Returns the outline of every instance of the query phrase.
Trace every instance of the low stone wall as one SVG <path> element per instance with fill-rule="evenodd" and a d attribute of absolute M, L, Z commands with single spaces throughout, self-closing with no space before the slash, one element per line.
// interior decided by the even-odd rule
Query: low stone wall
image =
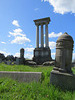
<path fill-rule="evenodd" d="M 35 82 L 41 81 L 42 76 L 42 72 L 12 72 L 4 71 L 0 71 L 0 78 L 4 77 L 8 77 L 21 82 L 28 82 L 37 81 Z"/>

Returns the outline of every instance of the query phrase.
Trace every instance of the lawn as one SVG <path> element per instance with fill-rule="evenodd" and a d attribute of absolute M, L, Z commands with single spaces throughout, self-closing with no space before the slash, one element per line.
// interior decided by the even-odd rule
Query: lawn
<path fill-rule="evenodd" d="M 68 91 L 62 91 L 61 89 L 49 84 L 50 82 L 50 73 L 53 68 L 52 66 L 46 67 L 38 66 L 40 67 L 35 66 L 37 67 L 31 66 L 33 67 L 29 66 L 17 65 L 13 65 L 9 66 L 11 65 L 0 64 L 0 71 L 18 71 L 33 72 L 43 72 L 43 73 L 45 77 L 43 81 L 41 82 L 40 82 L 36 83 L 38 82 L 24 83 L 25 82 L 21 83 L 8 78 L 1 78 L 0 81 L 0 100 L 75 100 L 75 90 L 74 92 Z M 74 73 L 75 73 L 75 69 L 73 68 Z"/>

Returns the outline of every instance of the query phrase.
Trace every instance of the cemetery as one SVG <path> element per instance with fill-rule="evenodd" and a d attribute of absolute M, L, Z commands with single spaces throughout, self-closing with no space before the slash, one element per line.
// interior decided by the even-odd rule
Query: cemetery
<path fill-rule="evenodd" d="M 73 100 L 75 93 L 73 93 L 74 90 L 75 92 L 75 71 L 75 67 L 73 62 L 72 64 L 72 56 L 73 52 L 74 42 L 73 38 L 66 32 L 59 36 L 56 42 L 56 51 L 55 60 L 52 59 L 51 54 L 51 50 L 49 46 L 48 33 L 48 25 L 50 22 L 51 21 L 49 17 L 45 18 L 39 19 L 34 20 L 34 22 L 36 26 L 36 46 L 33 52 L 34 54 L 32 60 L 26 60 L 26 58 L 24 58 L 25 51 L 24 48 L 21 48 L 20 51 L 20 57 L 14 57 L 13 55 L 9 55 L 6 57 L 5 58 L 4 54 L 0 54 L 0 77 L 2 80 L 0 79 L 0 84 L 6 84 L 4 80 L 9 81 L 16 80 L 14 83 L 15 84 L 19 84 L 16 82 L 23 83 L 24 86 L 28 84 L 29 87 L 25 87 L 27 90 L 27 93 L 28 93 L 30 97 L 28 97 L 24 90 L 22 86 L 22 88 L 24 92 L 25 93 L 20 95 L 21 96 L 23 95 L 23 99 L 22 100 L 27 97 L 29 100 L 31 100 L 30 98 L 32 98 L 32 100 L 69 100 Z M 41 28 L 41 46 L 39 43 L 39 25 Z M 43 26 L 45 26 L 45 47 L 44 45 L 44 41 Z M 10 91 L 10 89 L 4 89 L 3 92 L 6 91 Z M 20 99 L 14 99 L 16 100 L 20 100 L 21 97 L 20 97 L 16 97 Z M 30 91 L 33 92 L 31 96 L 30 93 L 29 91 Z M 11 83 L 12 88 L 13 86 L 17 87 Z M 10 86 L 8 81 L 8 83 L 6 83 Z M 61 95 L 64 94 L 65 96 Z M 31 89 L 29 90 L 28 92 L 28 89 Z M 46 93 L 45 91 L 46 88 Z M 67 91 L 69 92 L 64 92 Z M 19 91 L 18 89 L 17 91 Z M 7 79 L 8 78 L 10 79 Z M 56 95 L 57 94 L 59 95 Z M 66 97 L 67 96 L 69 97 Z"/>

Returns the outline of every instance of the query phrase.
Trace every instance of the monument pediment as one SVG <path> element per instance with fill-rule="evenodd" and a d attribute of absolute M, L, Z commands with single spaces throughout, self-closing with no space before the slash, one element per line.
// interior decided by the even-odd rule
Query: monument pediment
<path fill-rule="evenodd" d="M 35 24 L 35 25 L 39 25 L 48 23 L 49 25 L 50 20 L 51 22 L 50 17 L 45 17 L 47 18 L 43 18 L 34 20 Z"/>

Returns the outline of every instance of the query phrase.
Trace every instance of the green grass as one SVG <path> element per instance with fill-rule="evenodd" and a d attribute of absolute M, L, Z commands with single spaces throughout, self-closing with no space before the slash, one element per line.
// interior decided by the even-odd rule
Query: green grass
<path fill-rule="evenodd" d="M 36 83 L 38 82 L 24 83 L 25 82 L 21 83 L 8 78 L 0 78 L 0 100 L 75 100 L 75 90 L 74 92 L 68 91 L 63 91 L 60 89 L 54 86 L 49 84 L 50 82 L 50 73 L 53 68 L 54 67 L 49 66 L 51 67 L 33 67 L 20 65 L 16 65 L 10 66 L 11 65 L 0 64 L 0 71 L 25 71 L 25 72 L 29 71 L 36 72 L 43 72 L 44 76 L 45 76 L 45 78 L 42 82 L 41 84 L 40 82 Z M 73 70 L 74 72 L 74 69 Z"/>
<path fill-rule="evenodd" d="M 72 70 L 75 75 L 75 67 L 73 67 Z"/>

